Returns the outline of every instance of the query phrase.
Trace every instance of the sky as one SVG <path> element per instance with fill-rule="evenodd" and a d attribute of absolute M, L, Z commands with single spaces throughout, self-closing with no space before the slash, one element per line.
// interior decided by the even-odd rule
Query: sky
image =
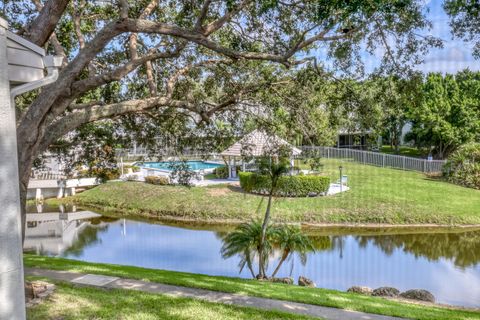
<path fill-rule="evenodd" d="M 415 69 L 424 73 L 437 72 L 444 74 L 448 73 L 453 74 L 468 68 L 472 71 L 480 71 L 480 60 L 475 60 L 472 55 L 474 44 L 465 42 L 461 39 L 453 37 L 449 23 L 450 19 L 443 8 L 443 4 L 444 0 L 423 0 L 425 4 L 425 13 L 427 18 L 432 24 L 431 30 L 420 30 L 418 33 L 422 35 L 430 35 L 443 40 L 443 48 L 430 48 L 428 54 L 425 55 L 423 63 L 415 66 Z M 373 55 L 365 51 L 360 52 L 367 74 L 372 73 L 379 65 L 382 58 L 385 53 L 385 48 L 382 46 L 378 46 Z M 327 47 L 319 47 L 316 52 L 315 55 L 327 70 L 334 71 L 333 61 L 327 59 L 328 53 Z M 392 42 L 392 39 L 387 40 Z"/>
<path fill-rule="evenodd" d="M 427 14 L 428 19 L 433 22 L 433 28 L 430 32 L 432 35 L 441 38 L 444 42 L 444 47 L 440 49 L 433 49 L 426 55 L 424 63 L 418 66 L 417 69 L 426 73 L 430 72 L 453 73 L 468 68 L 473 71 L 480 71 L 480 60 L 475 60 L 472 55 L 473 48 L 473 44 L 464 42 L 460 39 L 453 39 L 450 29 L 449 22 L 449 18 L 443 9 L 442 4 L 443 0 L 431 0 L 426 2 L 429 10 Z"/>

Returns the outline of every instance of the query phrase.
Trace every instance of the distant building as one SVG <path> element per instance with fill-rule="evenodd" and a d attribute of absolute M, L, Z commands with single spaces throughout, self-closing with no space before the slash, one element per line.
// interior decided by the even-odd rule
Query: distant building
<path fill-rule="evenodd" d="M 366 150 L 371 149 L 375 149 L 382 145 L 382 139 L 380 135 L 376 134 L 371 130 L 362 130 L 364 131 L 356 130 L 340 129 L 338 133 L 336 147 L 339 148 L 345 148 Z"/>

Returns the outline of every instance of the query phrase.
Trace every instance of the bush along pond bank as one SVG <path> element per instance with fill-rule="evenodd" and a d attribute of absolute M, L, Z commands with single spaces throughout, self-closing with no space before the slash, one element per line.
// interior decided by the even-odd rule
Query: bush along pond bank
<path fill-rule="evenodd" d="M 280 197 L 306 197 L 312 195 L 323 195 L 328 191 L 330 184 L 330 178 L 326 176 L 316 175 L 286 175 L 279 178 L 278 185 L 275 191 L 275 196 Z M 268 176 L 250 172 L 239 172 L 240 187 L 246 192 L 266 195 L 271 188 L 271 180 Z"/>

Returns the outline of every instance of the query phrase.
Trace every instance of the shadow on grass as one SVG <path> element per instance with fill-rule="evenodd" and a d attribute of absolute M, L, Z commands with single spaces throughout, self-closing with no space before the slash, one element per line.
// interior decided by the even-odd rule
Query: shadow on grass
<path fill-rule="evenodd" d="M 186 298 L 179 298 L 156 294 L 152 294 L 135 291 L 123 290 L 110 290 L 79 287 L 64 283 L 56 282 L 57 288 L 52 298 L 47 301 L 28 310 L 28 319 L 32 320 L 55 319 L 171 319 L 260 319 L 307 319 L 309 318 L 273 311 L 263 311 L 255 309 L 214 303 Z"/>

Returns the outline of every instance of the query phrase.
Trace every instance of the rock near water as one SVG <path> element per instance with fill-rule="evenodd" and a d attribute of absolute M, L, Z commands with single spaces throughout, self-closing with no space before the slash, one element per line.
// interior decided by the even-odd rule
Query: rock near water
<path fill-rule="evenodd" d="M 353 286 L 347 290 L 347 292 L 360 294 L 367 295 L 371 295 L 373 291 L 370 287 L 362 286 Z"/>
<path fill-rule="evenodd" d="M 298 279 L 298 285 L 301 286 L 308 287 L 312 287 L 312 288 L 316 287 L 316 284 L 311 280 L 305 277 L 301 276 Z"/>
<path fill-rule="evenodd" d="M 415 300 L 430 302 L 434 303 L 435 302 L 435 298 L 433 294 L 426 290 L 420 289 L 412 289 L 399 294 L 403 298 Z"/>
<path fill-rule="evenodd" d="M 400 293 L 401 292 L 397 289 L 392 287 L 381 287 L 374 290 L 373 289 L 372 296 L 394 297 L 398 297 Z"/>
<path fill-rule="evenodd" d="M 279 283 L 290 284 L 291 286 L 294 282 L 294 279 L 290 277 L 276 278 L 274 278 L 276 277 L 268 279 L 272 282 Z"/>

